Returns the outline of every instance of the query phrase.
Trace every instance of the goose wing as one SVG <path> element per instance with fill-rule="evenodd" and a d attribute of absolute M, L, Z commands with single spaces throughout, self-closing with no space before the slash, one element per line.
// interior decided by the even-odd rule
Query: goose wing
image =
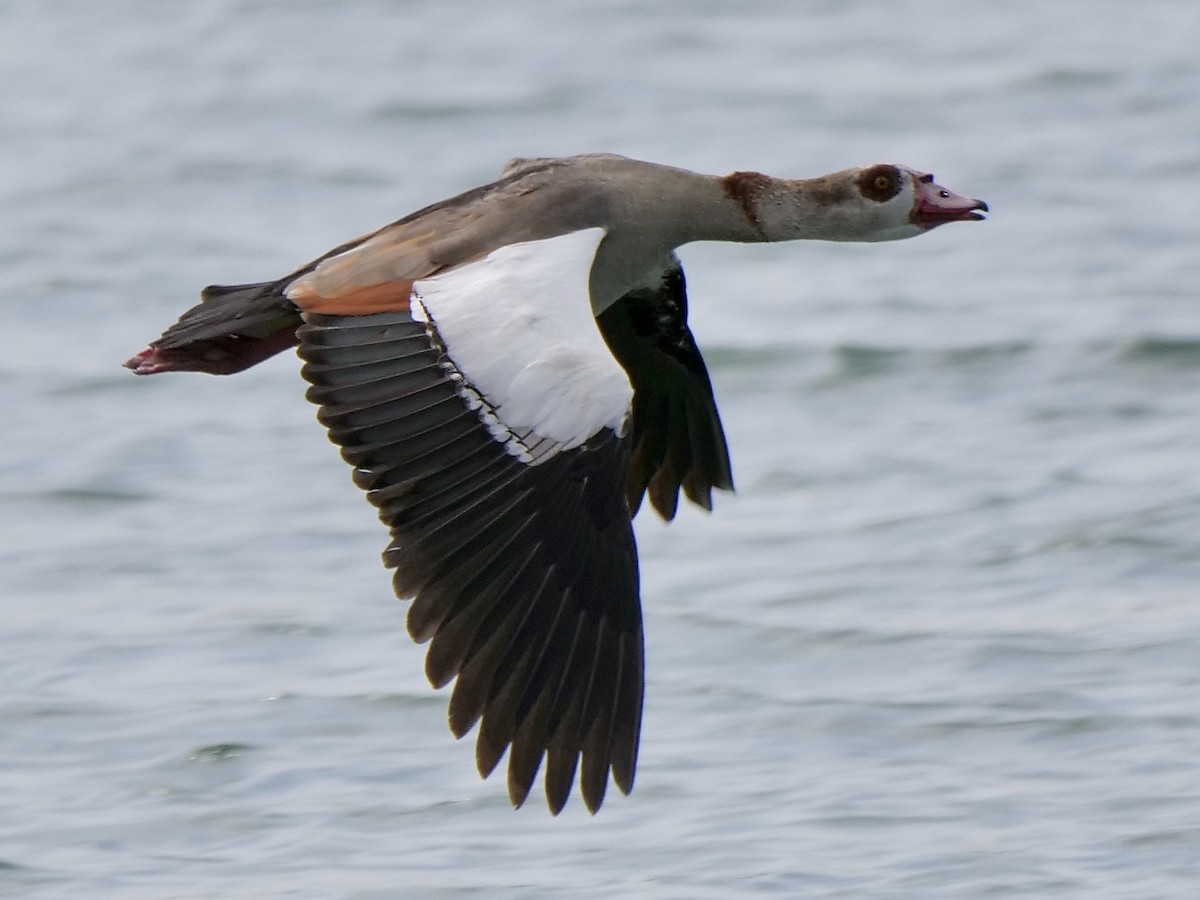
<path fill-rule="evenodd" d="M 728 448 L 705 363 L 687 324 L 686 282 L 680 260 L 672 253 L 658 285 L 629 292 L 603 312 L 597 320 L 606 342 L 629 376 L 634 389 L 630 429 L 631 463 L 626 496 L 632 514 L 636 512 L 647 493 L 655 510 L 667 521 L 675 517 L 680 488 L 691 501 L 709 511 L 712 507 L 711 489 L 734 490 Z"/>
<path fill-rule="evenodd" d="M 627 376 L 604 345 L 589 309 L 587 275 L 604 230 L 597 228 L 505 247 L 456 268 L 417 280 L 381 282 L 367 295 L 359 278 L 347 277 L 317 294 L 306 281 L 287 293 L 304 312 L 299 351 L 321 420 L 392 534 L 384 557 L 399 597 L 412 599 L 407 622 L 413 639 L 430 642 L 425 669 L 435 688 L 456 679 L 449 710 L 450 728 L 459 737 L 480 723 L 476 762 L 485 778 L 508 750 L 508 787 L 514 805 L 523 803 L 545 758 L 547 800 L 555 814 L 563 807 L 578 771 L 584 801 L 593 812 L 601 805 L 609 776 L 627 794 L 635 776 L 643 691 L 643 645 L 636 550 L 624 493 L 630 459 L 626 425 L 631 392 Z"/>

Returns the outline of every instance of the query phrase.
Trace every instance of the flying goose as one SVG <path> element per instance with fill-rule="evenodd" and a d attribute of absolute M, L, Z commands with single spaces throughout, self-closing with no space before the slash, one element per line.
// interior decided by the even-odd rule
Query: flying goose
<path fill-rule="evenodd" d="M 631 522 L 645 495 L 664 521 L 675 515 L 679 493 L 709 511 L 712 489 L 733 490 L 729 454 L 705 365 L 687 324 L 686 281 L 674 249 L 692 241 L 883 241 L 914 237 L 946 223 L 981 219 L 988 205 L 942 188 L 927 174 L 891 163 L 849 169 L 809 180 L 782 180 L 751 171 L 717 177 L 607 154 L 513 160 L 497 181 L 438 203 L 334 249 L 277 281 L 205 288 L 200 302 L 125 365 L 139 375 L 176 371 L 233 374 L 297 344 L 318 416 L 392 535 L 383 557 L 399 597 L 411 599 L 406 623 L 413 640 L 430 643 L 424 668 L 435 689 L 457 679 L 449 704 L 449 728 L 459 738 L 480 722 L 476 764 L 485 778 L 508 750 L 508 791 L 514 807 L 524 803 L 545 756 L 547 802 L 555 815 L 564 807 L 579 767 L 582 798 L 593 814 L 603 802 L 609 775 L 626 795 L 633 789 L 643 700 L 643 644 L 636 549 Z"/>

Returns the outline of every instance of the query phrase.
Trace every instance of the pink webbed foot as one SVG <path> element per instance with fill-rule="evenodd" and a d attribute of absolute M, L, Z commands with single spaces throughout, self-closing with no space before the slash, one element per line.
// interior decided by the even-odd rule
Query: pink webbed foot
<path fill-rule="evenodd" d="M 198 341 L 178 348 L 149 347 L 125 362 L 124 366 L 138 375 L 148 375 L 172 371 L 202 372 L 219 375 L 237 373 L 299 343 L 294 330 L 289 328 L 263 338 L 257 338 L 234 335 L 208 340 Z"/>

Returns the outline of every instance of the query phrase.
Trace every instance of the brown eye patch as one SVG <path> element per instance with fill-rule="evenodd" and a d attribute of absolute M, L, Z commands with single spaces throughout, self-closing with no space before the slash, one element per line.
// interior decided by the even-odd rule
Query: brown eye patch
<path fill-rule="evenodd" d="M 881 164 L 866 169 L 859 175 L 857 182 L 860 193 L 868 199 L 879 202 L 884 202 L 896 196 L 901 188 L 901 173 L 895 165 Z"/>

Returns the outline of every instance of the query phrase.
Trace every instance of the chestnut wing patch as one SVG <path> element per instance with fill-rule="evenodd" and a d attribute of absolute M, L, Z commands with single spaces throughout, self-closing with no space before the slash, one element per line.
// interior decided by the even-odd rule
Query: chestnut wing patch
<path fill-rule="evenodd" d="M 365 286 L 345 288 L 339 293 L 326 296 L 316 293 L 312 287 L 305 283 L 293 284 L 287 290 L 287 298 L 306 312 L 333 315 L 369 315 L 377 312 L 402 311 L 409 309 L 412 287 L 412 280 L 400 280 Z"/>
<path fill-rule="evenodd" d="M 452 732 L 461 737 L 482 719 L 477 742 L 477 766 L 486 777 L 507 749 L 509 795 L 517 806 L 525 800 L 544 757 L 547 799 L 555 813 L 565 804 L 578 768 L 584 801 L 593 812 L 603 800 L 609 773 L 623 792 L 631 790 L 635 774 L 643 692 L 643 649 L 636 547 L 623 492 L 629 465 L 627 440 L 603 426 L 572 447 L 524 462 L 508 437 L 528 443 L 538 440 L 530 429 L 499 434 L 485 394 L 470 382 L 430 322 L 415 321 L 408 311 L 359 316 L 308 315 L 298 333 L 309 399 L 321 407 L 319 417 L 392 534 L 383 561 L 393 569 L 396 595 L 414 600 L 408 614 L 409 633 L 419 642 L 430 641 L 425 670 L 435 688 L 457 678 L 448 710 Z"/>

